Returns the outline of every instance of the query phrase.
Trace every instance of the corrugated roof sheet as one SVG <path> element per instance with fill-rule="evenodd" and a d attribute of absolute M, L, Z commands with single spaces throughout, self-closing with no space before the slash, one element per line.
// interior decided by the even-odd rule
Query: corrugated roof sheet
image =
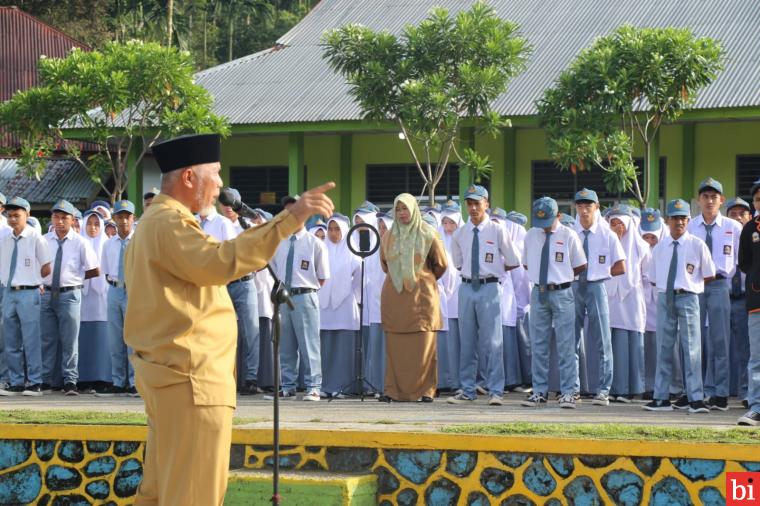
<path fill-rule="evenodd" d="M 699 94 L 694 108 L 703 109 L 760 106 L 760 5 L 757 0 L 649 0 L 627 1 L 596 0 L 489 0 L 499 15 L 520 24 L 520 31 L 534 48 L 526 71 L 511 82 L 508 90 L 495 101 L 494 108 L 505 116 L 523 116 L 536 114 L 535 102 L 580 50 L 590 45 L 596 37 L 608 34 L 624 23 L 645 27 L 689 27 L 698 35 L 714 37 L 722 42 L 728 57 L 725 69 L 716 80 Z M 322 57 L 321 36 L 325 30 L 351 23 L 359 23 L 377 30 L 384 29 L 399 34 L 405 24 L 421 22 L 433 6 L 440 5 L 454 13 L 470 7 L 475 0 L 323 0 L 296 26 L 279 40 L 275 48 L 242 58 L 197 74 L 197 82 L 207 88 L 214 98 L 215 112 L 227 116 L 232 124 L 252 124 L 360 120 L 360 110 L 351 97 L 342 77 L 333 72 Z"/>
<path fill-rule="evenodd" d="M 60 199 L 66 199 L 76 206 L 86 205 L 98 193 L 100 186 L 91 179 L 87 171 L 77 162 L 67 159 L 57 159 L 49 161 L 46 168 L 39 181 L 33 178 L 29 178 L 19 166 L 17 159 L 0 159 L 0 191 L 8 198 L 19 196 L 29 201 L 31 205 L 51 204 Z"/>

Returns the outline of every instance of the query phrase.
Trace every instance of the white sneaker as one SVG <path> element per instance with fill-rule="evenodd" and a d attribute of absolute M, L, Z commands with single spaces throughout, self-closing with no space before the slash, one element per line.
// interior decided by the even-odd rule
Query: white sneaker
<path fill-rule="evenodd" d="M 488 405 L 493 406 L 499 406 L 503 405 L 503 398 L 497 395 L 491 395 L 489 398 Z"/>
<path fill-rule="evenodd" d="M 632 399 L 626 396 L 624 396 L 620 395 L 622 396 L 617 396 L 615 399 L 617 402 L 629 404 L 630 403 L 632 403 Z"/>
<path fill-rule="evenodd" d="M 528 394 L 532 393 L 532 387 L 519 385 L 514 388 L 514 391 L 520 393 L 524 393 Z"/>
<path fill-rule="evenodd" d="M 600 393 L 599 393 L 593 398 L 592 403 L 592 405 L 604 406 L 608 406 L 609 404 L 609 398 L 606 394 Z"/>
<path fill-rule="evenodd" d="M 450 397 L 447 399 L 447 403 L 452 404 L 457 404 L 470 403 L 474 401 L 475 400 L 468 397 L 466 397 L 463 393 L 459 393 L 454 396 Z"/>
<path fill-rule="evenodd" d="M 576 400 L 573 394 L 565 394 L 560 397 L 558 401 L 561 408 L 572 409 L 576 409 Z"/>
<path fill-rule="evenodd" d="M 311 390 L 304 394 L 304 395 L 301 400 L 304 401 L 319 401 L 320 399 L 319 391 L 317 390 Z"/>
<path fill-rule="evenodd" d="M 481 395 L 487 395 L 488 393 L 488 391 L 483 387 L 479 385 L 478 384 L 475 388 L 476 392 Z"/>

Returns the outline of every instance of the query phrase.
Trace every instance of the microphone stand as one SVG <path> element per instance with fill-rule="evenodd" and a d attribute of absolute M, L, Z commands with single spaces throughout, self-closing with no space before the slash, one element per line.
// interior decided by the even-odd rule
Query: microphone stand
<path fill-rule="evenodd" d="M 280 432 L 279 409 L 280 369 L 280 361 L 279 352 L 281 331 L 280 312 L 280 304 L 287 304 L 291 311 L 295 309 L 289 292 L 282 281 L 275 274 L 270 264 L 265 266 L 275 282 L 270 295 L 273 306 L 273 322 L 272 343 L 273 365 L 273 493 L 271 499 L 272 504 L 280 504 L 281 498 L 279 491 L 280 457 Z M 250 229 L 250 224 L 244 220 L 243 216 L 239 216 L 238 221 L 243 229 Z"/>

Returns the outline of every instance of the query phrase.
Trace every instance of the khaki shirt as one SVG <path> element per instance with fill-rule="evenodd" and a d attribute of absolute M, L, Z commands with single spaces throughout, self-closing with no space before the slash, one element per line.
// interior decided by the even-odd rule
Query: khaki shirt
<path fill-rule="evenodd" d="M 128 296 L 124 333 L 125 343 L 135 351 L 131 357 L 136 374 L 142 383 L 152 389 L 190 381 L 195 405 L 236 405 L 235 361 L 237 340 L 236 315 L 226 287 L 227 283 L 264 267 L 282 240 L 297 230 L 300 226 L 295 217 L 285 210 L 267 224 L 246 230 L 233 240 L 220 242 L 204 233 L 188 208 L 168 195 L 162 194 L 157 196 L 141 220 L 125 253 L 125 278 Z"/>

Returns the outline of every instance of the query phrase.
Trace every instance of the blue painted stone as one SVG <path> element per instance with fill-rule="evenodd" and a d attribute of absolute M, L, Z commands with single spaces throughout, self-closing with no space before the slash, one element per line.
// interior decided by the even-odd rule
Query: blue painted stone
<path fill-rule="evenodd" d="M 572 457 L 565 455 L 547 455 L 546 458 L 549 463 L 556 473 L 565 478 L 569 477 L 574 471 L 574 465 Z"/>
<path fill-rule="evenodd" d="M 425 504 L 431 506 L 455 506 L 458 502 L 459 497 L 461 493 L 461 489 L 453 482 L 445 478 L 440 478 L 428 486 L 425 492 Z"/>
<path fill-rule="evenodd" d="M 740 464 L 747 470 L 751 472 L 760 472 L 760 462 L 741 462 Z"/>
<path fill-rule="evenodd" d="M 513 473 L 500 469 L 488 467 L 482 470 L 480 477 L 480 483 L 489 493 L 495 496 L 499 496 L 505 491 L 511 488 L 514 483 L 514 477 Z"/>
<path fill-rule="evenodd" d="M 630 506 L 639 505 L 641 502 L 643 491 L 643 480 L 637 475 L 631 472 L 623 470 L 615 470 L 607 473 L 603 476 L 601 481 L 602 485 L 607 492 L 613 499 L 616 505 Z"/>
<path fill-rule="evenodd" d="M 78 494 L 72 494 L 68 495 L 57 496 L 52 502 L 52 506 L 92 506 L 89 500 L 83 496 Z"/>
<path fill-rule="evenodd" d="M 400 485 L 399 481 L 394 474 L 384 467 L 380 466 L 373 471 L 377 475 L 378 493 L 382 495 L 391 493 L 398 489 Z"/>
<path fill-rule="evenodd" d="M 585 506 L 599 506 L 604 504 L 592 480 L 586 476 L 579 476 L 565 486 L 563 492 L 570 505 Z"/>
<path fill-rule="evenodd" d="M 418 499 L 418 495 L 416 491 L 412 489 L 408 488 L 399 492 L 396 499 L 398 506 L 416 506 Z"/>
<path fill-rule="evenodd" d="M 101 453 L 105 452 L 109 449 L 111 445 L 111 441 L 87 441 L 86 445 L 89 452 L 92 453 Z"/>
<path fill-rule="evenodd" d="M 110 493 L 110 485 L 108 481 L 102 479 L 91 482 L 87 484 L 85 489 L 88 495 L 95 499 L 106 499 Z"/>
<path fill-rule="evenodd" d="M 31 445 L 31 441 L 25 440 L 0 440 L 0 470 L 16 466 L 26 461 L 31 455 L 32 450 Z"/>
<path fill-rule="evenodd" d="M 113 490 L 117 497 L 129 497 L 135 494 L 142 479 L 143 470 L 142 465 L 137 459 L 132 458 L 124 461 L 120 465 L 119 470 L 114 480 Z"/>
<path fill-rule="evenodd" d="M 551 494 L 556 488 L 556 481 L 547 470 L 543 463 L 543 459 L 539 457 L 534 459 L 528 468 L 524 472 L 523 477 L 523 481 L 527 488 L 534 493 L 541 496 L 546 496 Z"/>
<path fill-rule="evenodd" d="M 408 450 L 385 450 L 384 453 L 387 461 L 400 475 L 416 484 L 423 484 L 440 466 L 442 452 L 437 450 L 422 451 Z"/>
<path fill-rule="evenodd" d="M 46 470 L 45 482 L 48 489 L 52 491 L 58 491 L 74 489 L 78 487 L 82 482 L 82 475 L 74 468 L 65 467 L 57 465 L 52 465 Z"/>
<path fill-rule="evenodd" d="M 114 442 L 114 454 L 117 456 L 128 456 L 134 453 L 138 450 L 140 443 L 138 442 Z"/>
<path fill-rule="evenodd" d="M 528 460 L 529 456 L 525 454 L 515 453 L 505 453 L 499 452 L 494 454 L 499 461 L 506 466 L 513 468 L 517 468 L 524 464 Z"/>
<path fill-rule="evenodd" d="M 280 460 L 279 467 L 285 469 L 293 469 L 300 463 L 301 459 L 301 455 L 296 453 L 297 454 L 280 455 L 279 460 Z M 273 466 L 273 456 L 267 456 L 264 460 L 266 466 L 271 467 Z"/>
<path fill-rule="evenodd" d="M 477 452 L 447 451 L 447 460 L 446 471 L 453 475 L 462 478 L 469 476 L 477 465 L 478 456 Z"/>
<path fill-rule="evenodd" d="M 693 506 L 691 499 L 685 487 L 678 479 L 671 477 L 666 477 L 655 484 L 652 489 L 649 506 Z"/>
<path fill-rule="evenodd" d="M 55 441 L 43 440 L 39 440 L 35 442 L 35 448 L 38 458 L 44 462 L 49 461 L 54 456 L 55 452 Z"/>
<path fill-rule="evenodd" d="M 75 463 L 81 462 L 84 458 L 84 447 L 81 441 L 63 441 L 59 444 L 58 451 L 58 455 L 64 462 Z"/>
<path fill-rule="evenodd" d="M 0 504 L 24 504 L 31 503 L 39 494 L 42 487 L 42 479 L 40 467 L 37 463 L 0 475 Z"/>
<path fill-rule="evenodd" d="M 511 495 L 501 502 L 499 506 L 536 506 L 535 502 L 534 502 L 525 496 L 521 494 L 514 494 L 516 495 Z"/>
<path fill-rule="evenodd" d="M 691 459 L 671 459 L 672 463 L 681 473 L 692 481 L 703 480 L 710 480 L 716 477 L 722 473 L 725 467 L 725 462 L 721 460 Z"/>
<path fill-rule="evenodd" d="M 648 476 L 652 476 L 659 468 L 662 459 L 655 457 L 631 457 L 634 464 L 644 475 Z"/>
<path fill-rule="evenodd" d="M 722 495 L 719 490 L 714 487 L 709 486 L 701 489 L 699 493 L 700 502 L 702 506 L 725 506 L 726 502 L 725 498 Z"/>
<path fill-rule="evenodd" d="M 469 494 L 467 499 L 466 506 L 490 506 L 490 501 L 486 495 L 478 491 L 474 491 Z"/>
<path fill-rule="evenodd" d="M 116 460 L 110 456 L 103 456 L 90 460 L 84 470 L 85 475 L 89 477 L 103 476 L 109 474 L 115 470 L 116 466 Z"/>

